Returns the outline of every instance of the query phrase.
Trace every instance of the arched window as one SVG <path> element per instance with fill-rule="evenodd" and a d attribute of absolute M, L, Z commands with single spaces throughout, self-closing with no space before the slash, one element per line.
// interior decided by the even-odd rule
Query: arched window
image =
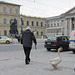
<path fill-rule="evenodd" d="M 34 22 L 32 20 L 32 26 L 34 26 Z"/>
<path fill-rule="evenodd" d="M 4 30 L 4 35 L 7 36 L 7 32 L 8 31 Z"/>
<path fill-rule="evenodd" d="M 27 21 L 27 26 L 29 26 L 29 21 Z"/>

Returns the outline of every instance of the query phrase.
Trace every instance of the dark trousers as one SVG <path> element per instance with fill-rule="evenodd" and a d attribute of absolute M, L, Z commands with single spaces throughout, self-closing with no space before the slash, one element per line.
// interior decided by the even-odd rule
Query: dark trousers
<path fill-rule="evenodd" d="M 31 47 L 25 47 L 23 46 L 24 51 L 26 58 L 25 57 L 25 61 L 27 64 L 29 60 L 30 62 L 30 55 Z"/>

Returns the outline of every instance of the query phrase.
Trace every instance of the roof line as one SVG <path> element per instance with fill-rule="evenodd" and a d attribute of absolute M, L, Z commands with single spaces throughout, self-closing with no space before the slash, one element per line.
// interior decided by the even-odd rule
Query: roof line
<path fill-rule="evenodd" d="M 3 1 L 0 1 L 0 5 L 2 2 L 2 4 L 6 4 L 18 6 L 20 6 L 22 5 L 11 3 Z"/>

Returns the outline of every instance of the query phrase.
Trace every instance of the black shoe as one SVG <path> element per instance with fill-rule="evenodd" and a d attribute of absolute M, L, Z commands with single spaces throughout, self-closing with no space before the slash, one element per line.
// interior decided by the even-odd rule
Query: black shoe
<path fill-rule="evenodd" d="M 30 62 L 30 58 L 28 61 Z"/>
<path fill-rule="evenodd" d="M 26 66 L 27 65 L 30 63 L 26 62 Z"/>
<path fill-rule="evenodd" d="M 25 64 L 28 65 L 30 63 L 26 60 L 25 59 Z"/>

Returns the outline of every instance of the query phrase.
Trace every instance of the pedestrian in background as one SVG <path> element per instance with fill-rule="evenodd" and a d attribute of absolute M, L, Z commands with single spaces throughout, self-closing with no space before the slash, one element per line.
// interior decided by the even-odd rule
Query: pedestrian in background
<path fill-rule="evenodd" d="M 36 39 L 34 35 L 31 31 L 31 29 L 32 28 L 28 27 L 26 29 L 22 34 L 21 40 L 21 44 L 23 44 L 23 47 L 26 58 L 25 59 L 25 63 L 26 65 L 29 64 L 30 60 L 30 52 L 32 48 L 32 44 L 34 41 L 36 47 L 37 43 Z M 32 42 L 32 41 L 33 41 L 33 42 Z"/>
<path fill-rule="evenodd" d="M 21 40 L 20 35 L 16 38 L 18 39 L 18 44 Z"/>

